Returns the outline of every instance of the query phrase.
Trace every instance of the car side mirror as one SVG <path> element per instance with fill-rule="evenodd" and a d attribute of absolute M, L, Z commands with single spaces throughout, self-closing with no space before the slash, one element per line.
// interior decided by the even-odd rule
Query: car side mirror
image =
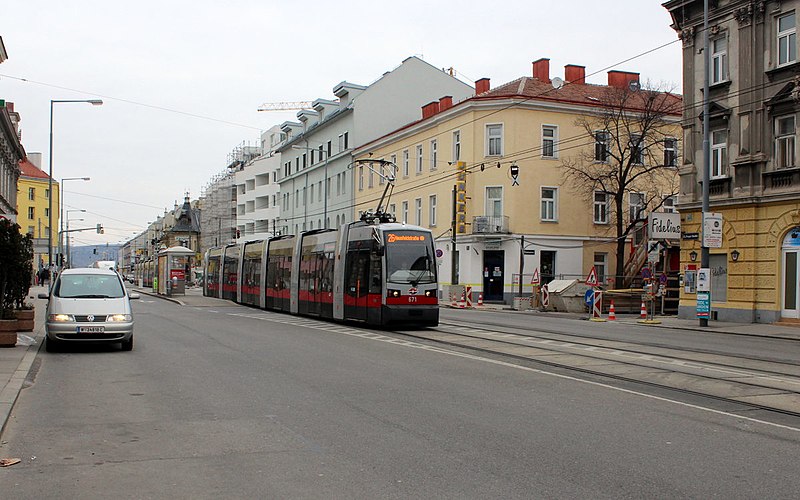
<path fill-rule="evenodd" d="M 38 299 L 42 299 L 49 300 L 49 295 L 45 293 L 39 293 L 37 296 Z"/>
<path fill-rule="evenodd" d="M 136 299 L 140 299 L 140 294 L 138 293 L 130 293 L 129 295 L 129 299 L 133 299 L 132 300 Z"/>

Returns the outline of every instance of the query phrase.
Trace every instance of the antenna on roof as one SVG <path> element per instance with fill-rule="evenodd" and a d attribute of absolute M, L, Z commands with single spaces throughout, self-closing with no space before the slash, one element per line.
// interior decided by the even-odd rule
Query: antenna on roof
<path fill-rule="evenodd" d="M 555 89 L 559 89 L 563 87 L 565 83 L 564 80 L 558 77 L 553 77 L 551 80 L 552 87 Z"/>

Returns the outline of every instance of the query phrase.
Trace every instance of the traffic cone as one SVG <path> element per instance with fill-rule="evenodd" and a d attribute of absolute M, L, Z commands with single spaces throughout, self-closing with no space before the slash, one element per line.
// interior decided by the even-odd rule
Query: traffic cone
<path fill-rule="evenodd" d="M 457 301 L 456 296 L 455 294 L 451 292 L 451 307 L 453 308 L 457 308 Z"/>
<path fill-rule="evenodd" d="M 465 292 L 462 292 L 461 298 L 458 304 L 458 307 L 462 309 L 464 309 L 466 306 L 466 301 Z"/>
<path fill-rule="evenodd" d="M 641 303 L 640 318 L 641 319 L 647 319 L 647 312 L 646 307 L 644 301 Z"/>
<path fill-rule="evenodd" d="M 482 293 L 479 293 L 478 302 L 477 301 L 477 306 L 483 306 L 483 297 Z"/>
<path fill-rule="evenodd" d="M 608 319 L 609 321 L 613 321 L 616 320 L 615 309 L 614 303 L 611 299 L 610 305 Z"/>

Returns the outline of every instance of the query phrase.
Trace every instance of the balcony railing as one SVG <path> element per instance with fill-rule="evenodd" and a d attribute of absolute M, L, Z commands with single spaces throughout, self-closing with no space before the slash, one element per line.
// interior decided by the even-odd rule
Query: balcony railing
<path fill-rule="evenodd" d="M 510 233 L 509 228 L 509 216 L 474 216 L 472 224 L 472 234 L 506 234 Z"/>

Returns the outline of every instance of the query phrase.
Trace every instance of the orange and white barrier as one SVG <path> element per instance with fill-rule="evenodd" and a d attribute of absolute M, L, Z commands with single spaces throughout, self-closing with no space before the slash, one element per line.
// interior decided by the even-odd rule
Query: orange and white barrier
<path fill-rule="evenodd" d="M 647 319 L 647 311 L 646 306 L 644 300 L 641 304 L 640 317 L 640 319 Z"/>
<path fill-rule="evenodd" d="M 616 320 L 615 309 L 614 303 L 611 299 L 610 305 L 608 319 L 609 321 L 613 321 Z"/>
<path fill-rule="evenodd" d="M 465 292 L 462 292 L 461 297 L 458 303 L 458 308 L 463 309 L 466 307 L 466 301 Z"/>
<path fill-rule="evenodd" d="M 481 293 L 479 293 L 478 298 L 477 306 L 481 307 L 484 305 L 483 302 L 483 294 Z"/>

